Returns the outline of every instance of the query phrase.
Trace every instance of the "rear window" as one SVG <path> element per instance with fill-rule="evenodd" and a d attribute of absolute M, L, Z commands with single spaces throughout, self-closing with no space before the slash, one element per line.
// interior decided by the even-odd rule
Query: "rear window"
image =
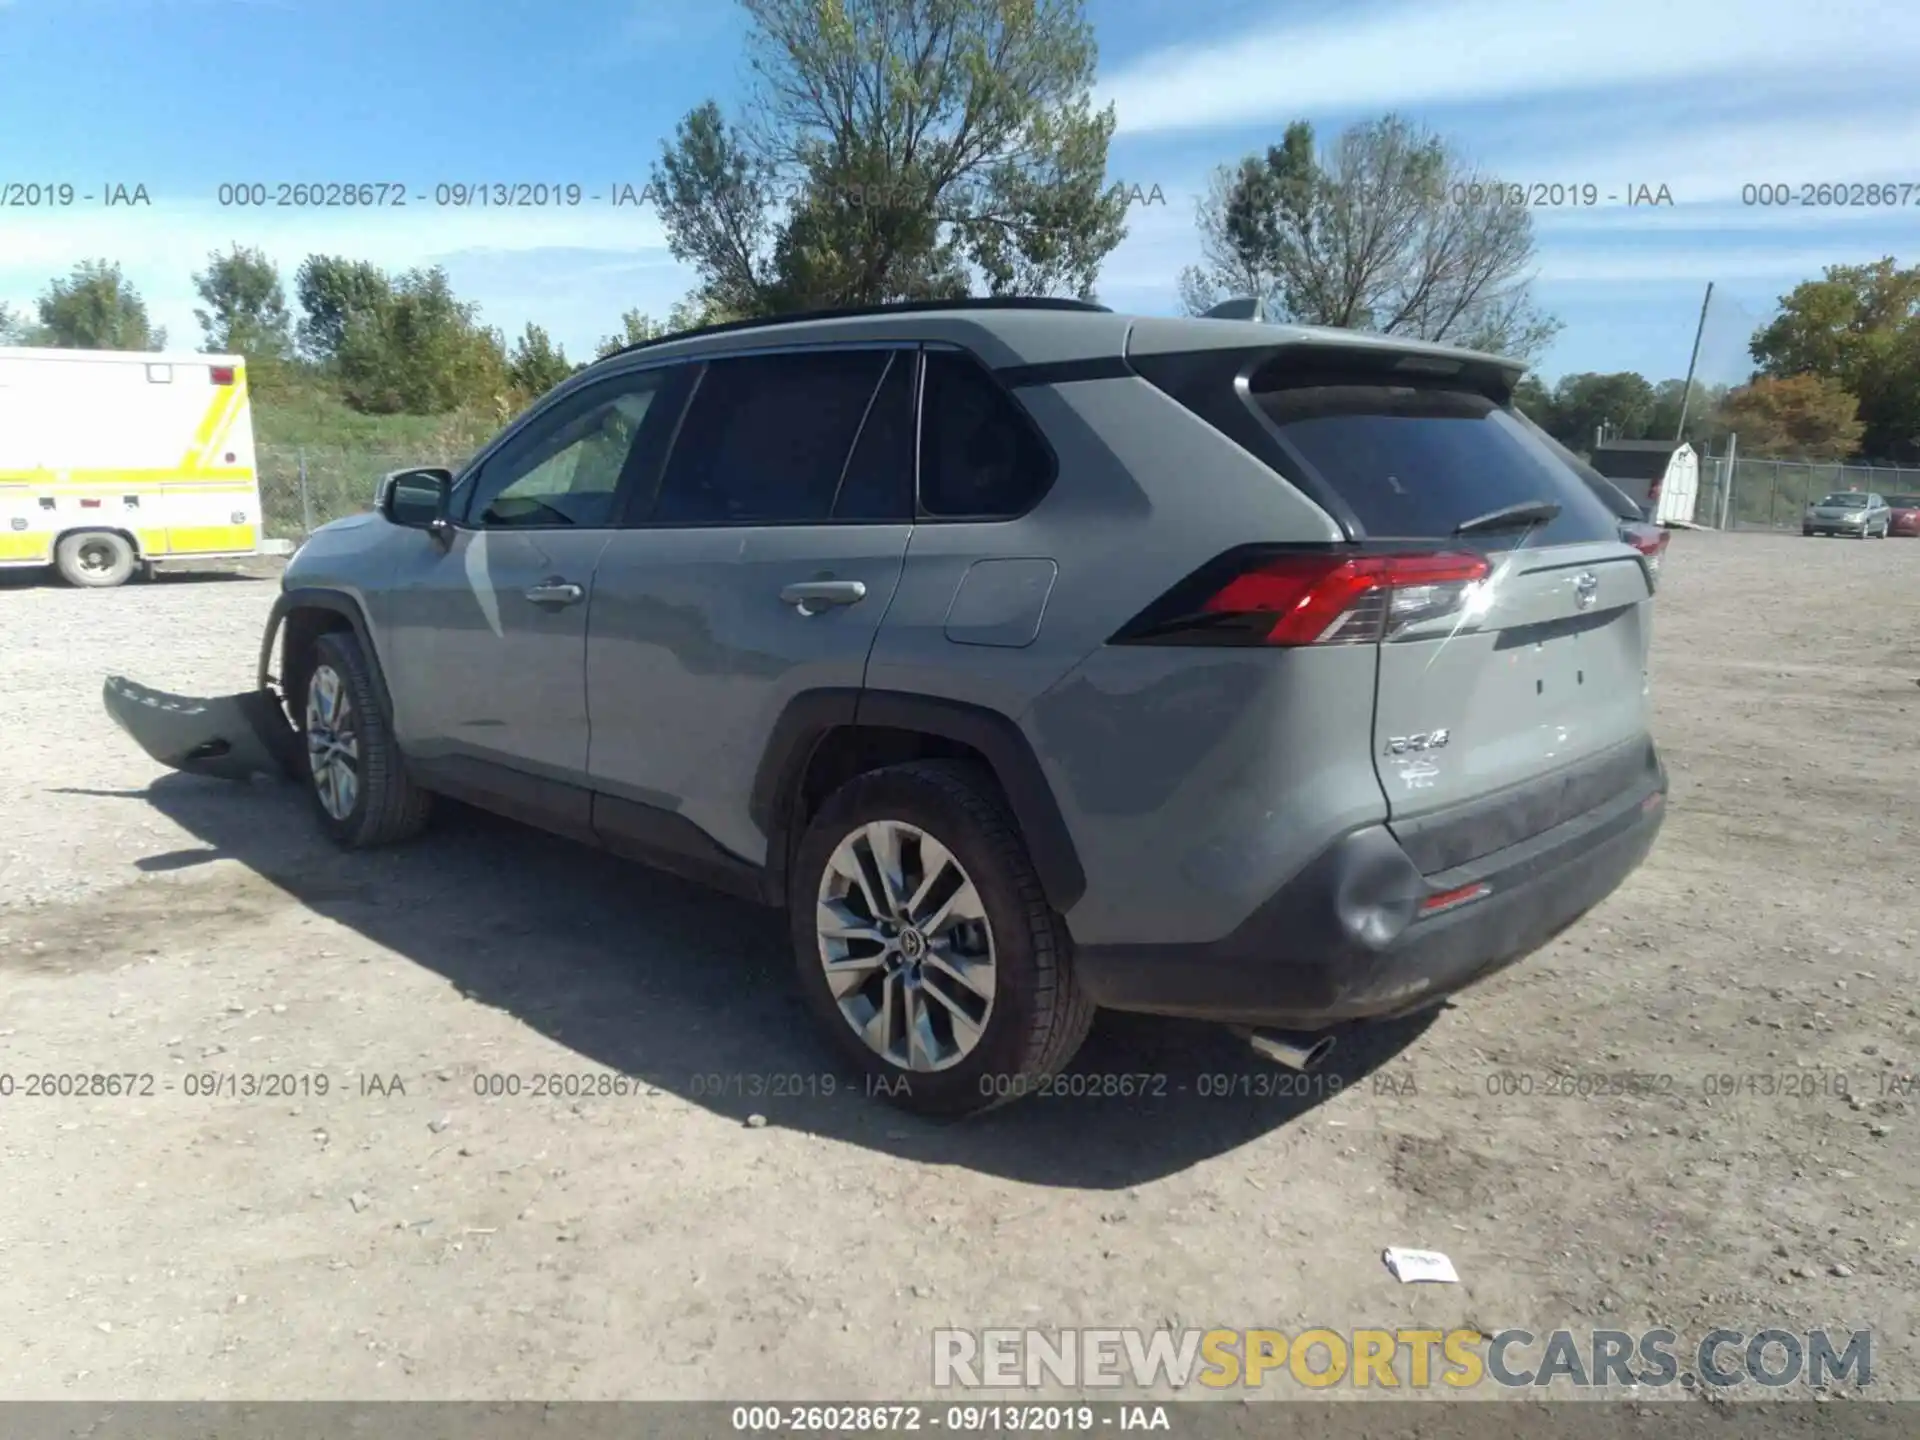
<path fill-rule="evenodd" d="M 1920 495 L 1908 494 L 1901 494 L 1887 497 L 1887 504 L 1893 508 L 1920 508 Z"/>
<path fill-rule="evenodd" d="M 1543 500 L 1560 504 L 1559 515 L 1526 535 L 1518 528 L 1471 537 L 1479 546 L 1566 544 L 1618 538 L 1619 515 L 1515 413 L 1480 393 L 1433 385 L 1301 384 L 1257 391 L 1254 396 L 1295 462 L 1309 469 L 1350 507 L 1368 539 L 1451 540 L 1461 523 L 1509 506 Z"/>

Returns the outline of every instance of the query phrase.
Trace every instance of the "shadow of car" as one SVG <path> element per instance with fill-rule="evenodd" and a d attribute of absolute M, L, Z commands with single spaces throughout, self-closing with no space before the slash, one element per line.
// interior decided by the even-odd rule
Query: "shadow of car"
<path fill-rule="evenodd" d="M 171 773 L 143 791 L 100 792 L 151 805 L 200 842 L 136 862 L 148 874 L 189 870 L 216 859 L 234 859 L 313 912 L 446 979 L 471 1000 L 502 1010 L 584 1059 L 742 1122 L 755 1112 L 780 1126 L 915 1159 L 935 1160 L 1033 1184 L 1120 1189 L 1179 1171 L 1293 1123 L 1367 1078 L 1421 1035 L 1438 1012 L 1351 1029 L 1321 1067 L 1301 1075 L 1262 1060 L 1228 1030 L 1205 1024 L 1105 1013 L 1071 1068 L 1020 1103 L 960 1122 L 919 1119 L 861 1091 L 862 1081 L 819 1037 L 803 1009 L 781 916 L 598 851 L 458 805 L 406 852 L 342 852 L 315 832 L 302 789 L 262 780 L 245 785 Z"/>

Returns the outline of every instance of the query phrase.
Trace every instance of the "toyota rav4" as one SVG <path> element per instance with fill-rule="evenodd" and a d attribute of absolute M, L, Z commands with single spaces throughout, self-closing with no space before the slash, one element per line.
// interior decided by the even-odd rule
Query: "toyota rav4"
<path fill-rule="evenodd" d="M 424 469 L 387 476 L 373 511 L 320 527 L 290 562 L 265 635 L 257 692 L 195 701 L 110 679 L 107 707 L 151 755 L 179 769 L 232 776 L 281 765 L 310 787 L 320 825 L 349 848 L 401 842 L 427 824 L 437 795 L 459 798 L 786 909 L 801 989 L 827 1035 L 905 1105 L 946 1114 L 985 1108 L 1067 1064 L 1099 1007 L 1227 1022 L 1284 1064 L 1315 1064 L 1336 1026 L 1419 1011 L 1545 943 L 1622 883 L 1656 839 L 1668 783 L 1649 733 L 1648 643 L 1659 548 L 1510 403 L 1520 367 L 1490 356 L 1382 337 L 1233 320 L 1128 317 L 1074 301 L 985 301 L 887 307 L 718 326 L 631 347 L 566 380 L 457 472 Z"/>

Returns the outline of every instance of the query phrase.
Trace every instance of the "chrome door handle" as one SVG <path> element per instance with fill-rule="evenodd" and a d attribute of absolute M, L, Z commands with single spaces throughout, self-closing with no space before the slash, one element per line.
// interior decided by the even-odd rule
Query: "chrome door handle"
<path fill-rule="evenodd" d="M 569 605 L 580 602 L 585 596 L 585 588 L 578 584 L 555 579 L 542 582 L 527 589 L 524 593 L 526 599 L 534 604 Z"/>
<path fill-rule="evenodd" d="M 832 607 L 856 604 L 865 598 L 868 589 L 862 581 L 824 580 L 789 584 L 780 591 L 780 601 L 796 608 L 804 616 L 810 616 Z"/>

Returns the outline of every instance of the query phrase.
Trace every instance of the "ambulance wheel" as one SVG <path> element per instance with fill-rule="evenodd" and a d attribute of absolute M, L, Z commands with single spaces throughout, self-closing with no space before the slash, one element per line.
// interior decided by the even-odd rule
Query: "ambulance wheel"
<path fill-rule="evenodd" d="M 84 531 L 62 537 L 56 549 L 55 562 L 59 575 L 70 585 L 86 588 L 106 588 L 124 584 L 134 572 L 138 559 L 131 544 L 123 536 L 107 531 Z"/>

